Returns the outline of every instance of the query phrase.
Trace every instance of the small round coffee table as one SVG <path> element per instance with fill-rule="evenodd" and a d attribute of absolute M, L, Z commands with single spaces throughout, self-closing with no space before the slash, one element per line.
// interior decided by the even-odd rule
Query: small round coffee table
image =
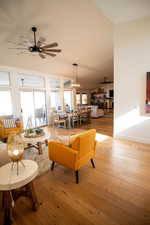
<path fill-rule="evenodd" d="M 27 197 L 31 200 L 32 204 L 32 208 L 35 212 L 37 210 L 39 205 L 34 188 L 33 181 L 38 174 L 38 166 L 36 162 L 31 160 L 22 160 L 25 167 L 23 167 L 20 163 L 19 170 L 19 175 L 17 175 L 17 169 L 15 166 L 12 171 L 12 163 L 9 163 L 1 167 L 0 168 L 0 190 L 2 193 L 2 204 L 4 212 L 3 223 L 3 225 L 8 225 L 12 224 L 12 212 L 13 204 L 19 197 L 23 196 Z"/>
<path fill-rule="evenodd" d="M 48 141 L 49 137 L 50 136 L 44 135 L 40 137 L 35 137 L 31 138 L 25 137 L 24 135 L 22 136 L 24 141 L 27 145 L 28 146 L 24 149 L 28 149 L 32 147 L 33 147 L 37 149 L 39 154 L 42 154 L 43 153 L 42 146 L 44 144 L 48 145 Z"/>

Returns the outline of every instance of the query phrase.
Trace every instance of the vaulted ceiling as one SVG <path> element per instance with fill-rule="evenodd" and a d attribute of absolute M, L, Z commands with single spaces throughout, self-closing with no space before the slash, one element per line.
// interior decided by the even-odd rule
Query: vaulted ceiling
<path fill-rule="evenodd" d="M 73 76 L 73 72 L 72 63 L 77 62 L 79 65 L 79 78 L 83 88 L 91 88 L 96 86 L 103 78 L 105 76 L 112 78 L 113 76 L 113 24 L 106 18 L 98 7 L 95 0 L 35 0 L 12 0 L 14 1 L 6 0 L 1 0 L 0 7 L 0 29 L 1 33 L 0 38 L 0 64 L 2 65 L 11 66 L 58 75 Z M 47 43 L 57 41 L 63 52 L 54 58 L 48 56 L 46 59 L 42 59 L 37 56 L 31 56 L 28 54 L 23 54 L 17 55 L 18 51 L 10 49 L 9 48 L 14 46 L 8 43 L 10 40 L 15 41 L 22 35 L 24 35 L 31 40 L 31 28 L 34 24 L 38 27 L 39 35 L 45 37 Z"/>
<path fill-rule="evenodd" d="M 83 89 L 96 87 L 103 78 L 105 76 L 112 78 L 113 74 L 113 24 L 142 18 L 150 15 L 150 0 L 42 0 L 0 0 L 0 29 L 1 33 L 0 38 L 0 65 L 12 66 L 57 75 L 69 76 L 72 77 L 73 73 L 72 63 L 77 62 L 79 65 L 79 78 Z M 17 55 L 18 51 L 10 49 L 11 45 L 7 42 L 11 41 L 19 41 L 20 36 L 24 35 L 28 39 L 32 38 L 31 28 L 34 24 L 38 27 L 39 35 L 46 38 L 46 42 L 49 43 L 57 41 L 62 51 L 56 58 L 48 57 L 44 60 L 36 56 L 31 56 L 28 54 L 23 54 Z"/>
<path fill-rule="evenodd" d="M 144 18 L 150 16 L 150 0 L 96 0 L 97 5 L 111 21 L 115 23 L 115 24 L 123 22 L 127 22 L 133 20 Z"/>

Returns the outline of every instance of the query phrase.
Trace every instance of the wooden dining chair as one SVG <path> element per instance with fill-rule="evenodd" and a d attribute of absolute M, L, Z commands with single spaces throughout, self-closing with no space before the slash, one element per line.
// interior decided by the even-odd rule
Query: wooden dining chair
<path fill-rule="evenodd" d="M 59 127 L 63 125 L 64 128 L 66 128 L 66 119 L 64 118 L 60 118 L 60 117 L 57 113 L 54 117 L 54 125 L 55 125 Z"/>

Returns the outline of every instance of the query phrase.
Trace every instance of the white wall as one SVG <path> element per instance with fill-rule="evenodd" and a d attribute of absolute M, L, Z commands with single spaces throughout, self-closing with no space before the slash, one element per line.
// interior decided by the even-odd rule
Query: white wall
<path fill-rule="evenodd" d="M 150 143 L 150 117 L 145 114 L 145 108 L 146 86 L 146 74 L 150 69 L 150 17 L 143 20 L 138 20 L 126 23 L 122 23 L 115 26 L 114 43 L 114 83 L 115 96 L 114 131 L 114 135 L 123 138 L 127 139 L 146 143 Z"/>

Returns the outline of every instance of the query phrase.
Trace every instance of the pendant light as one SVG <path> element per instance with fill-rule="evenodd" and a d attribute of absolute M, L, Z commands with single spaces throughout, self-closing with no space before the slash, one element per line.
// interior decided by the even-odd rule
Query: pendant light
<path fill-rule="evenodd" d="M 75 88 L 81 87 L 79 86 L 81 85 L 77 82 L 78 80 L 77 81 L 78 75 L 78 64 L 76 63 L 71 64 L 73 65 L 74 72 L 75 76 L 75 83 L 72 83 L 72 87 Z"/>

